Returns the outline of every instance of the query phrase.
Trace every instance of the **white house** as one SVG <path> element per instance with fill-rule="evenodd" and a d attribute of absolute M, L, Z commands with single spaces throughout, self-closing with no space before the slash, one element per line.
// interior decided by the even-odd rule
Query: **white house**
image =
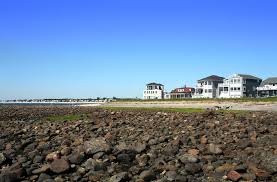
<path fill-rule="evenodd" d="M 198 83 L 196 87 L 195 92 L 192 96 L 192 98 L 216 98 L 217 96 L 217 92 L 218 84 L 223 83 L 223 79 L 225 78 L 215 75 L 211 75 L 211 76 L 204 78 L 200 80 L 198 80 Z"/>
<path fill-rule="evenodd" d="M 223 83 L 220 83 L 218 86 L 218 97 L 221 98 L 234 98 L 251 97 L 255 97 L 257 94 L 257 88 L 260 84 L 262 81 L 263 80 L 259 78 L 251 75 L 241 74 L 235 74 L 228 77 L 230 78 L 224 79 Z"/>
<path fill-rule="evenodd" d="M 164 97 L 164 85 L 157 83 L 150 83 L 146 85 L 146 88 L 143 93 L 143 99 L 163 99 Z"/>
<path fill-rule="evenodd" d="M 266 97 L 277 96 L 277 77 L 271 77 L 263 81 L 259 87 L 257 88 L 258 94 L 258 96 L 262 97 Z"/>

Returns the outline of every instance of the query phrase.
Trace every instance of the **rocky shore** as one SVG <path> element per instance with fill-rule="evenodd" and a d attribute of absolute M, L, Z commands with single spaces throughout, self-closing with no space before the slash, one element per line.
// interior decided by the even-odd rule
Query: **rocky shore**
<path fill-rule="evenodd" d="M 154 181 L 159 182 L 180 182 L 193 181 L 197 182 L 237 181 L 245 182 L 256 181 L 277 181 L 277 113 L 258 112 L 236 113 L 207 111 L 202 113 L 168 113 L 149 111 L 113 111 L 95 108 L 77 107 L 0 107 L 0 182 L 19 181 L 59 182 L 68 181 L 92 181 L 121 182 L 125 181 L 140 182 Z M 79 115 L 77 120 L 53 121 L 53 118 L 66 115 Z"/>

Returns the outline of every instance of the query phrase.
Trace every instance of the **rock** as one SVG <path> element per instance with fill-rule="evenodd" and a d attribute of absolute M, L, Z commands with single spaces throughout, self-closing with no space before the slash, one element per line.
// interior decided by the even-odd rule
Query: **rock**
<path fill-rule="evenodd" d="M 148 170 L 144 171 L 140 174 L 139 179 L 141 179 L 145 181 L 145 182 L 152 181 L 156 179 L 156 177 L 155 173 L 151 170 Z"/>
<path fill-rule="evenodd" d="M 89 158 L 83 165 L 86 170 L 94 170 L 94 169 L 97 164 L 96 160 L 91 158 Z"/>
<path fill-rule="evenodd" d="M 238 181 L 241 177 L 241 176 L 238 172 L 234 171 L 230 171 L 227 175 L 228 179 L 232 180 L 233 181 Z"/>
<path fill-rule="evenodd" d="M 194 163 L 198 162 L 198 158 L 196 156 L 189 154 L 183 154 L 185 155 L 181 155 L 179 158 L 181 162 L 185 164 L 188 163 Z"/>
<path fill-rule="evenodd" d="M 69 147 L 63 147 L 61 151 L 61 155 L 64 155 L 65 156 L 70 154 L 71 152 L 71 148 Z"/>
<path fill-rule="evenodd" d="M 220 166 L 215 169 L 215 172 L 219 173 L 223 173 L 228 172 L 232 170 L 234 170 L 234 165 L 226 163 L 226 164 Z"/>
<path fill-rule="evenodd" d="M 177 173 L 174 171 L 168 171 L 168 173 L 167 171 L 165 175 L 168 181 L 175 181 L 176 177 L 177 177 Z"/>
<path fill-rule="evenodd" d="M 128 178 L 128 173 L 126 172 L 123 172 L 119 173 L 113 176 L 109 179 L 109 182 L 119 182 L 126 181 Z"/>
<path fill-rule="evenodd" d="M 61 177 L 59 176 L 55 178 L 54 181 L 57 182 L 64 182 L 64 179 Z"/>
<path fill-rule="evenodd" d="M 185 170 L 190 174 L 194 174 L 198 173 L 202 171 L 201 165 L 197 163 L 187 163 L 185 166 Z"/>
<path fill-rule="evenodd" d="M 277 155 L 269 154 L 263 157 L 261 165 L 262 165 L 263 169 L 265 169 L 267 171 L 271 173 L 276 173 L 277 171 Z"/>
<path fill-rule="evenodd" d="M 191 149 L 187 152 L 190 154 L 196 156 L 199 154 L 199 150 L 195 149 Z"/>
<path fill-rule="evenodd" d="M 55 173 L 60 174 L 58 173 L 62 173 L 70 169 L 70 166 L 68 162 L 64 159 L 57 159 L 53 161 L 50 166 L 50 170 Z"/>
<path fill-rule="evenodd" d="M 34 174 L 39 174 L 47 172 L 50 168 L 50 165 L 46 164 L 44 165 L 40 168 L 36 169 L 31 172 Z"/>
<path fill-rule="evenodd" d="M 47 180 L 51 180 L 52 179 L 51 176 L 48 175 L 44 173 L 40 174 L 40 175 L 38 179 L 38 182 L 45 182 Z"/>
<path fill-rule="evenodd" d="M 206 136 L 205 135 L 200 138 L 200 143 L 203 144 L 207 144 L 208 142 L 208 140 Z"/>
<path fill-rule="evenodd" d="M 41 163 L 43 161 L 44 157 L 42 156 L 38 156 L 38 155 L 34 157 L 33 162 L 34 163 Z"/>
<path fill-rule="evenodd" d="M 75 164 L 80 164 L 84 161 L 85 157 L 85 154 L 84 153 L 74 152 L 76 153 L 72 153 L 69 157 L 68 155 L 68 161 L 69 159 L 70 163 Z"/>
<path fill-rule="evenodd" d="M 222 151 L 218 145 L 213 144 L 209 144 L 208 147 L 208 152 L 212 154 L 222 154 L 223 151 Z"/>
<path fill-rule="evenodd" d="M 0 153 L 0 165 L 2 165 L 6 160 L 6 158 L 3 153 Z"/>
<path fill-rule="evenodd" d="M 256 176 L 254 174 L 246 173 L 244 174 L 242 174 L 242 179 L 248 181 L 252 181 L 256 180 Z"/>
<path fill-rule="evenodd" d="M 0 176 L 0 182 L 13 182 L 20 181 L 20 180 L 23 176 L 24 175 L 24 171 L 23 168 L 18 168 L 20 169 L 13 169 L 2 172 Z"/>
<path fill-rule="evenodd" d="M 60 154 L 57 150 L 56 152 L 49 153 L 46 157 L 46 161 L 52 161 L 56 159 L 59 159 L 60 158 Z"/>
<path fill-rule="evenodd" d="M 134 150 L 138 153 L 140 153 L 144 151 L 146 149 L 147 145 L 143 143 L 137 143 L 131 148 Z"/>
<path fill-rule="evenodd" d="M 107 143 L 104 138 L 96 138 L 94 139 L 89 140 L 91 141 L 86 141 L 84 144 L 84 146 L 86 154 L 91 155 L 95 154 L 99 152 L 108 152 L 110 150 L 110 146 Z"/>
<path fill-rule="evenodd" d="M 136 161 L 138 162 L 139 166 L 143 167 L 147 165 L 148 161 L 150 160 L 150 156 L 146 154 L 142 154 L 144 155 L 138 156 L 140 155 L 136 156 Z"/>

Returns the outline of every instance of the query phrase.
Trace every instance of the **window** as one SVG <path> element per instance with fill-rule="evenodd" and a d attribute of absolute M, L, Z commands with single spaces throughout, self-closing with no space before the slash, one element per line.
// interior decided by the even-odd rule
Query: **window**
<path fill-rule="evenodd" d="M 205 89 L 205 93 L 207 93 L 207 89 Z"/>
<path fill-rule="evenodd" d="M 240 87 L 237 88 L 239 92 L 241 89 Z"/>
<path fill-rule="evenodd" d="M 211 93 L 212 93 L 212 89 L 209 89 L 208 92 Z"/>
<path fill-rule="evenodd" d="M 211 85 L 211 81 L 208 81 L 208 85 Z"/>
<path fill-rule="evenodd" d="M 238 82 L 236 81 L 238 80 L 234 79 L 234 83 Z"/>
<path fill-rule="evenodd" d="M 240 83 L 241 80 L 239 79 L 237 79 L 237 83 Z"/>
<path fill-rule="evenodd" d="M 236 89 L 238 88 L 234 87 L 234 91 L 238 90 Z"/>
<path fill-rule="evenodd" d="M 231 87 L 231 91 L 235 90 L 233 89 L 235 88 Z"/>

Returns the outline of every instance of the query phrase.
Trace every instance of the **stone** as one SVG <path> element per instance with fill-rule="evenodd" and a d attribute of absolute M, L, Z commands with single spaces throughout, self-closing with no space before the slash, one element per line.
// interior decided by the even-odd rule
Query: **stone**
<path fill-rule="evenodd" d="M 83 153 L 76 152 L 72 153 L 72 154 L 68 156 L 68 161 L 69 159 L 70 163 L 75 164 L 81 164 L 84 160 L 85 158 L 85 154 Z"/>
<path fill-rule="evenodd" d="M 23 176 L 24 175 L 24 171 L 23 168 L 19 168 L 17 169 L 13 169 L 2 172 L 0 176 L 0 182 L 13 182 L 20 181 L 20 180 Z"/>
<path fill-rule="evenodd" d="M 223 173 L 228 172 L 234 169 L 234 165 L 226 163 L 227 164 L 224 164 L 216 168 L 215 171 L 217 173 Z"/>
<path fill-rule="evenodd" d="M 128 173 L 126 172 L 123 172 L 119 173 L 113 176 L 109 179 L 109 182 L 122 182 L 127 180 L 128 178 Z"/>
<path fill-rule="evenodd" d="M 44 164 L 46 165 L 41 166 L 41 168 L 36 169 L 31 172 L 34 174 L 39 174 L 47 172 L 50 168 L 50 165 L 48 164 Z"/>
<path fill-rule="evenodd" d="M 41 163 L 43 161 L 44 157 L 42 156 L 37 155 L 37 156 L 34 157 L 33 162 L 34 163 Z"/>
<path fill-rule="evenodd" d="M 149 182 L 155 180 L 156 179 L 156 175 L 155 174 L 152 170 L 146 170 L 140 173 L 142 174 L 139 175 L 139 179 L 141 179 L 145 181 L 145 182 Z"/>
<path fill-rule="evenodd" d="M 57 159 L 53 161 L 50 166 L 50 170 L 55 173 L 60 174 L 58 173 L 62 173 L 70 169 L 70 165 L 69 165 L 68 161 L 67 161 L 64 159 Z"/>
<path fill-rule="evenodd" d="M 64 179 L 61 177 L 59 176 L 55 178 L 54 181 L 57 182 L 64 182 Z"/>
<path fill-rule="evenodd" d="M 233 181 L 238 181 L 241 177 L 241 176 L 238 172 L 234 171 L 230 171 L 227 175 L 228 179 L 232 180 Z"/>
<path fill-rule="evenodd" d="M 52 161 L 56 159 L 59 159 L 60 158 L 60 154 L 57 150 L 56 152 L 49 153 L 46 157 L 46 161 Z"/>
<path fill-rule="evenodd" d="M 147 145 L 144 143 L 137 143 L 131 148 L 134 150 L 138 153 L 140 153 L 144 151 L 146 149 Z"/>
<path fill-rule="evenodd" d="M 244 173 L 246 174 L 242 174 L 242 178 L 243 180 L 252 181 L 256 180 L 256 176 L 254 174 L 248 173 Z"/>
<path fill-rule="evenodd" d="M 97 164 L 96 160 L 91 158 L 89 158 L 83 165 L 86 170 L 94 170 L 94 169 Z"/>
<path fill-rule="evenodd" d="M 0 165 L 2 165 L 6 160 L 6 158 L 3 153 L 0 153 Z"/>
<path fill-rule="evenodd" d="M 110 146 L 107 143 L 104 138 L 96 138 L 94 139 L 89 140 L 91 141 L 86 141 L 84 144 L 84 146 L 86 154 L 91 155 L 95 154 L 99 152 L 108 152 L 110 150 Z"/>
<path fill-rule="evenodd" d="M 147 165 L 148 161 L 150 160 L 150 156 L 146 154 L 142 154 L 144 155 L 138 156 L 140 155 L 136 156 L 136 161 L 138 162 L 139 166 L 143 167 Z"/>
<path fill-rule="evenodd" d="M 40 174 L 40 175 L 38 179 L 38 182 L 45 182 L 47 180 L 51 180 L 52 179 L 51 176 L 48 175 L 44 173 Z"/>
<path fill-rule="evenodd" d="M 213 144 L 209 144 L 208 147 L 208 152 L 212 154 L 222 154 L 223 151 L 222 151 L 218 145 Z"/>
<path fill-rule="evenodd" d="M 262 165 L 263 169 L 265 169 L 267 171 L 271 173 L 276 173 L 277 171 L 277 155 L 269 154 L 263 157 L 261 165 Z"/>
<path fill-rule="evenodd" d="M 185 166 L 185 170 L 190 174 L 194 174 L 198 173 L 202 171 L 201 165 L 197 163 L 187 163 Z"/>
<path fill-rule="evenodd" d="M 190 154 L 196 156 L 199 154 L 199 150 L 195 149 L 191 149 L 187 152 Z"/>
<path fill-rule="evenodd" d="M 196 156 L 189 154 L 184 154 L 185 155 L 181 155 L 179 158 L 181 162 L 185 164 L 188 163 L 197 163 L 198 162 L 198 158 Z"/>
<path fill-rule="evenodd" d="M 200 138 L 200 143 L 203 144 L 207 144 L 208 142 L 208 140 L 206 136 L 205 135 Z"/>

